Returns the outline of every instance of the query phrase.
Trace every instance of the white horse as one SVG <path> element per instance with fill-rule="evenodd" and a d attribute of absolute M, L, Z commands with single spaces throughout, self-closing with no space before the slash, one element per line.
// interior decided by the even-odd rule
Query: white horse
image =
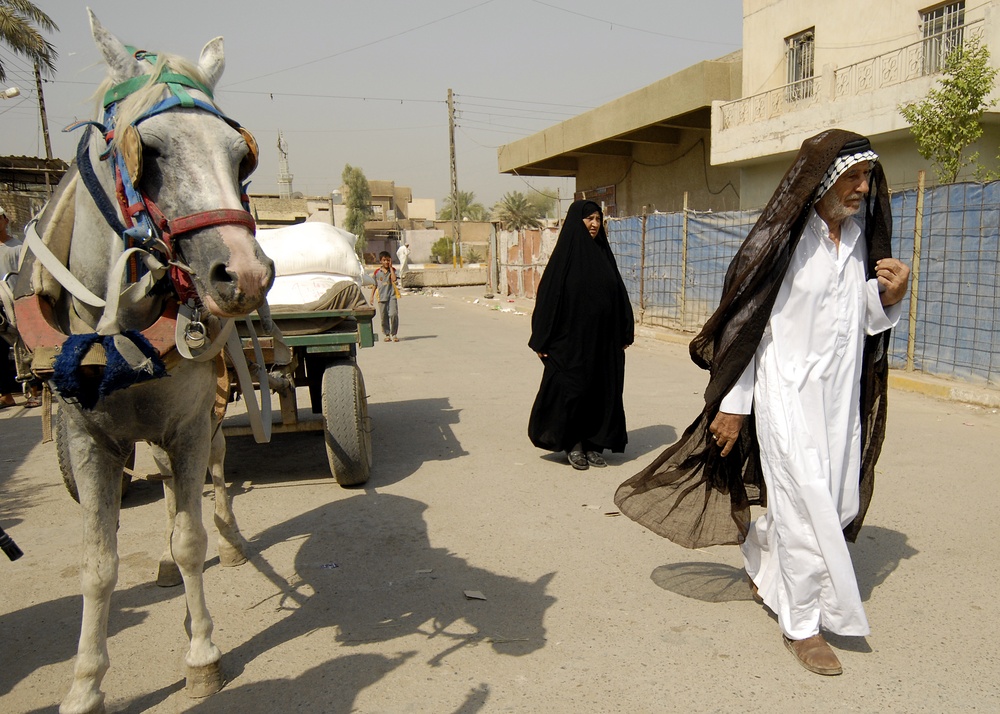
<path fill-rule="evenodd" d="M 72 276 L 55 277 L 63 289 L 41 286 L 42 249 L 37 249 L 30 291 L 18 286 L 15 305 L 19 332 L 30 349 L 39 338 L 31 333 L 40 315 L 49 327 L 70 336 L 56 358 L 51 379 L 65 422 L 67 451 L 82 508 L 84 525 L 81 582 L 85 602 L 73 684 L 59 707 L 62 714 L 104 711 L 101 682 L 109 667 L 107 632 L 110 600 L 118 574 L 117 538 L 122 468 L 137 441 L 147 441 L 168 457 L 175 510 L 169 548 L 184 580 L 190 640 L 186 658 L 187 691 L 193 696 L 207 696 L 222 687 L 221 653 L 212 640 L 213 623 L 205 602 L 202 577 L 208 537 L 202 523 L 201 500 L 212 440 L 216 374 L 212 360 L 172 359 L 170 349 L 160 344 L 178 304 L 189 307 L 193 322 L 244 315 L 261 306 L 273 279 L 273 265 L 254 240 L 254 223 L 241 202 L 241 183 L 256 161 L 253 137 L 215 107 L 211 94 L 225 66 L 222 37 L 207 42 L 196 65 L 172 56 L 133 51 L 108 32 L 90 12 L 91 32 L 109 68 L 104 123 L 81 144 L 76 163 L 37 222 L 38 234 L 50 236 L 68 222 L 72 231 L 65 262 Z M 121 292 L 123 268 L 130 254 L 144 262 L 150 277 L 137 289 Z M 119 198 L 116 181 L 133 185 L 139 202 Z M 125 238 L 142 242 L 141 250 L 128 254 Z M 34 361 L 44 350 L 34 349 Z"/>

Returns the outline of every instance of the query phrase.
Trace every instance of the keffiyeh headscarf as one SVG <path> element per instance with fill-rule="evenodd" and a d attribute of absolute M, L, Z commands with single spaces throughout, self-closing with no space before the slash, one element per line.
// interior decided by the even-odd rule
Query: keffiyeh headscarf
<path fill-rule="evenodd" d="M 817 190 L 816 199 L 821 199 L 844 173 L 853 166 L 863 161 L 874 162 L 878 160 L 878 155 L 873 151 L 867 138 L 857 139 L 844 145 L 822 179 Z"/>

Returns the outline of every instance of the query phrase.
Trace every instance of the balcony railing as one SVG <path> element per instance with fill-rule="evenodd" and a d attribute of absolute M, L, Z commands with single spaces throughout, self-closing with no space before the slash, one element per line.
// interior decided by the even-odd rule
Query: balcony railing
<path fill-rule="evenodd" d="M 726 103 L 722 105 L 723 129 L 764 121 L 801 107 L 811 106 L 817 103 L 821 92 L 821 77 L 813 77 L 781 86 L 763 93 Z"/>
<path fill-rule="evenodd" d="M 953 28 L 898 49 L 858 63 L 836 70 L 834 82 L 836 99 L 864 94 L 944 70 L 945 59 L 950 52 L 965 41 L 982 37 L 983 21 L 979 20 L 960 27 Z"/>
<path fill-rule="evenodd" d="M 983 36 L 984 20 L 978 20 L 956 28 L 952 28 L 932 37 L 924 38 L 917 42 L 866 60 L 836 70 L 832 73 L 833 93 L 832 97 L 834 101 L 867 93 L 941 71 L 944 67 L 944 57 L 959 43 Z M 814 106 L 822 101 L 823 77 L 819 76 L 785 85 L 762 93 L 725 103 L 721 106 L 723 130 L 767 120 L 787 113 Z"/>

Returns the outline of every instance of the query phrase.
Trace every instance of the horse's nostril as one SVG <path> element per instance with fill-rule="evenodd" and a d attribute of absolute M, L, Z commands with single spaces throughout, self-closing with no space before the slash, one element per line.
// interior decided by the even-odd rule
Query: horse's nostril
<path fill-rule="evenodd" d="M 234 276 L 228 269 L 225 263 L 219 263 L 212 267 L 211 278 L 214 283 L 229 283 L 234 282 Z"/>

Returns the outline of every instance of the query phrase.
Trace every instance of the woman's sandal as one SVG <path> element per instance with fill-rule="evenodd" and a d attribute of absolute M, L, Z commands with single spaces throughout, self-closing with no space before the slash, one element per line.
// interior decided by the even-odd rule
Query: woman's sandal
<path fill-rule="evenodd" d="M 34 408 L 42 406 L 42 400 L 40 395 L 34 395 L 29 397 L 26 401 L 24 406 L 27 408 Z"/>

